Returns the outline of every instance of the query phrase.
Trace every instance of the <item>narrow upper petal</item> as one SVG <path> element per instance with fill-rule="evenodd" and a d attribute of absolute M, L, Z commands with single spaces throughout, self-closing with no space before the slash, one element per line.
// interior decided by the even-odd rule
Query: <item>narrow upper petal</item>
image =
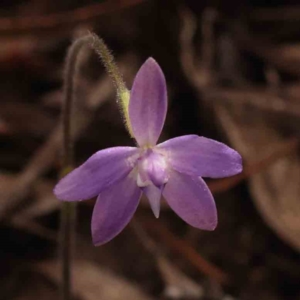
<path fill-rule="evenodd" d="M 163 195 L 170 206 L 184 221 L 194 227 L 207 230 L 214 230 L 217 224 L 217 213 L 215 203 L 211 193 L 204 181 L 200 178 L 191 176 L 174 171 L 172 171 L 168 182 L 165 186 L 163 193 Z"/>
<path fill-rule="evenodd" d="M 160 217 L 159 216 L 160 210 L 160 203 L 162 191 L 162 188 L 159 188 L 153 185 L 150 185 L 144 188 L 143 189 L 144 192 L 149 201 L 151 208 L 156 218 Z"/>
<path fill-rule="evenodd" d="M 142 66 L 135 77 L 131 92 L 129 106 L 129 115 L 133 133 L 137 142 L 140 146 L 151 145 L 155 145 L 159 137 L 163 127 L 166 115 L 167 107 L 167 94 L 165 77 L 160 67 L 153 58 L 149 58 Z"/>
<path fill-rule="evenodd" d="M 129 174 L 133 167 L 134 163 L 134 156 L 137 151 L 137 149 L 133 147 L 115 147 L 99 151 L 90 157 L 87 161 L 60 180 L 54 189 L 54 193 L 58 199 L 68 201 L 78 201 L 88 199 L 98 195 L 102 190 Z"/>
<path fill-rule="evenodd" d="M 141 189 L 137 187 L 136 182 L 131 173 L 128 176 L 103 191 L 98 197 L 93 211 L 91 227 L 92 225 L 92 231 L 93 243 L 98 246 L 107 242 L 114 238 L 118 234 L 120 233 L 129 222 L 137 208 L 141 194 Z"/>
<path fill-rule="evenodd" d="M 200 137 L 196 135 L 187 135 L 175 138 L 174 138 L 156 146 L 156 148 L 165 151 L 171 166 L 177 171 L 191 175 L 204 177 L 219 178 L 230 176 L 240 173 L 242 170 L 242 159 L 238 152 L 222 143 L 204 137 Z"/>

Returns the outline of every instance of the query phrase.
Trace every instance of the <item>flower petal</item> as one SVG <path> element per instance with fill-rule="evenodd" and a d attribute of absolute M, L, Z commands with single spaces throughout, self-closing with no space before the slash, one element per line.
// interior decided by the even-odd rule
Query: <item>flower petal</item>
<path fill-rule="evenodd" d="M 93 211 L 91 227 L 92 227 L 93 244 L 98 246 L 109 241 L 122 231 L 129 222 L 137 208 L 142 191 L 137 186 L 134 178 L 131 174 L 120 181 L 104 190 L 98 197 Z"/>
<path fill-rule="evenodd" d="M 133 147 L 116 147 L 98 151 L 93 155 L 82 165 L 71 172 L 59 181 L 54 190 L 54 193 L 58 199 L 66 201 L 78 201 L 91 198 L 99 194 L 104 189 L 127 175 L 132 170 L 134 162 L 133 156 L 137 151 L 137 149 Z"/>
<path fill-rule="evenodd" d="M 153 58 L 149 58 L 142 66 L 138 72 L 135 78 L 131 92 L 129 107 L 129 115 L 134 136 L 140 146 L 151 145 L 155 145 L 159 137 L 163 127 L 166 115 L 167 107 L 167 94 L 165 77 L 160 67 Z"/>
<path fill-rule="evenodd" d="M 149 185 L 143 189 L 144 192 L 149 201 L 151 208 L 156 218 L 160 217 L 159 216 L 160 210 L 160 203 L 162 191 L 162 189 L 157 187 L 153 185 Z"/>
<path fill-rule="evenodd" d="M 169 162 L 174 169 L 180 172 L 191 175 L 204 177 L 219 178 L 230 176 L 240 173 L 242 170 L 242 159 L 238 152 L 222 143 L 204 137 L 200 137 L 196 135 L 187 135 L 175 138 L 174 138 L 156 146 L 156 148 L 164 150 L 169 159 Z"/>
<path fill-rule="evenodd" d="M 215 203 L 212 194 L 203 180 L 197 177 L 192 177 L 172 170 L 168 183 L 164 187 L 163 195 L 170 206 L 184 221 L 194 227 L 207 230 L 214 230 L 217 224 L 217 213 Z"/>

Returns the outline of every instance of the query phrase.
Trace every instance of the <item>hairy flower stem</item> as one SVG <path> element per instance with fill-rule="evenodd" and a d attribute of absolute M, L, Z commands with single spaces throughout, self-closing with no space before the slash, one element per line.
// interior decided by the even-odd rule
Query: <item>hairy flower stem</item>
<path fill-rule="evenodd" d="M 65 67 L 64 80 L 62 120 L 63 136 L 63 161 L 61 173 L 61 178 L 73 170 L 73 143 L 71 133 L 71 116 L 74 97 L 74 85 L 77 68 L 77 58 L 80 51 L 84 46 L 90 46 L 100 57 L 117 90 L 118 100 L 121 106 L 128 130 L 131 135 L 131 128 L 128 115 L 129 93 L 114 61 L 113 57 L 105 44 L 96 34 L 91 33 L 78 39 L 70 47 L 66 58 Z M 60 252 L 62 263 L 62 278 L 63 282 L 62 286 L 61 295 L 62 300 L 72 300 L 71 275 L 71 264 L 73 253 L 75 232 L 76 214 L 76 208 L 73 203 L 65 202 L 61 205 L 60 242 Z"/>
<path fill-rule="evenodd" d="M 107 47 L 103 40 L 96 35 L 92 33 L 90 34 L 91 42 L 91 46 L 100 57 L 108 73 L 112 79 L 116 89 L 118 98 L 118 103 L 120 106 L 125 122 L 126 127 L 131 137 L 133 137 L 133 134 L 130 122 L 128 109 L 129 105 L 130 93 L 126 87 L 121 75 L 114 61 L 114 59 L 111 53 Z"/>

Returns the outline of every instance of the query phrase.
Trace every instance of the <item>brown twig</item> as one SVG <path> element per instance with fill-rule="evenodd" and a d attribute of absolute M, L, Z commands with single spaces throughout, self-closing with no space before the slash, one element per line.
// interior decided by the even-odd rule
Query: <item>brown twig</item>
<path fill-rule="evenodd" d="M 79 259 L 76 259 L 74 263 L 74 299 L 95 300 L 109 299 L 112 300 L 135 299 L 144 300 L 154 300 L 152 297 L 145 293 L 134 284 L 123 278 L 90 261 L 89 258 L 83 258 Z M 43 260 L 45 261 L 31 262 L 28 265 L 29 270 L 37 272 L 40 276 L 44 276 L 56 286 L 60 286 L 60 279 L 57 270 L 58 264 L 58 260 Z"/>
<path fill-rule="evenodd" d="M 243 172 L 237 175 L 230 177 L 209 182 L 208 186 L 211 189 L 212 193 L 219 193 L 224 192 L 232 188 L 238 184 L 242 181 L 260 172 L 262 172 L 269 166 L 279 159 L 295 151 L 299 147 L 300 143 L 299 139 L 295 138 L 291 138 L 285 142 L 280 145 L 268 156 L 263 159 L 256 162 L 248 166 L 244 166 Z"/>
<path fill-rule="evenodd" d="M 220 283 L 225 284 L 230 283 L 229 275 L 227 274 L 216 266 L 209 262 L 198 253 L 187 241 L 180 239 L 172 234 L 167 227 L 157 220 L 154 221 L 150 219 L 146 219 L 148 220 L 143 221 L 143 225 L 158 238 L 166 244 L 175 252 L 181 255 L 193 266 L 199 271 Z"/>
<path fill-rule="evenodd" d="M 180 270 L 165 254 L 163 250 L 159 245 L 148 233 L 143 226 L 142 222 L 140 222 L 135 219 L 130 222 L 130 224 L 136 235 L 142 243 L 145 250 L 149 252 L 155 259 L 159 270 L 166 284 L 166 294 L 169 288 L 175 288 L 186 297 L 192 296 L 196 298 L 197 297 L 201 297 L 203 292 L 200 286 Z"/>
<path fill-rule="evenodd" d="M 44 239 L 48 240 L 48 241 L 57 243 L 58 241 L 57 235 L 56 231 L 55 231 L 37 223 L 37 222 L 30 219 L 24 218 L 20 218 L 19 216 L 15 216 L 10 220 L 9 224 L 15 227 L 28 232 Z"/>
<path fill-rule="evenodd" d="M 182 68 L 186 76 L 192 85 L 203 88 L 211 82 L 212 78 L 212 71 L 213 47 L 213 32 L 212 28 L 217 16 L 217 12 L 211 8 L 207 8 L 202 15 L 203 22 L 202 23 L 202 33 L 203 39 L 201 51 L 202 57 L 199 66 L 197 63 L 196 52 L 193 46 L 193 40 L 196 30 L 196 18 L 190 9 L 182 5 L 179 9 L 179 15 L 181 22 L 181 30 L 179 34 L 180 59 Z"/>
<path fill-rule="evenodd" d="M 213 86 L 206 90 L 204 96 L 207 101 L 211 100 L 219 103 L 223 102 L 232 103 L 236 105 L 249 105 L 264 111 L 275 113 L 286 114 L 297 117 L 300 117 L 300 106 L 297 99 L 290 101 L 281 96 L 270 93 L 270 89 L 265 88 L 263 89 L 256 88 L 248 89 L 221 88 L 217 86 Z"/>
<path fill-rule="evenodd" d="M 260 22 L 271 21 L 271 22 L 276 21 L 299 21 L 300 17 L 300 6 L 298 5 L 289 5 L 291 6 L 284 5 L 286 6 L 281 6 L 277 8 L 262 8 L 256 9 L 251 12 L 249 16 L 251 20 Z"/>
<path fill-rule="evenodd" d="M 107 0 L 107 1 L 75 9 L 71 11 L 55 13 L 47 15 L 31 17 L 17 17 L 13 18 L 9 17 L 4 18 L 0 18 L 0 34 L 17 34 L 32 33 L 33 31 L 48 30 L 53 30 L 59 27 L 73 26 L 80 23 L 85 23 L 94 19 L 95 19 L 104 14 L 106 14 L 132 6 L 139 4 L 146 0 Z"/>
<path fill-rule="evenodd" d="M 243 24 L 237 23 L 232 26 L 233 31 L 235 39 L 240 47 L 246 51 L 251 52 L 258 56 L 264 60 L 269 64 L 281 70 L 297 76 L 300 76 L 300 56 L 291 56 L 290 50 L 271 43 L 261 39 L 253 35 L 244 28 Z"/>

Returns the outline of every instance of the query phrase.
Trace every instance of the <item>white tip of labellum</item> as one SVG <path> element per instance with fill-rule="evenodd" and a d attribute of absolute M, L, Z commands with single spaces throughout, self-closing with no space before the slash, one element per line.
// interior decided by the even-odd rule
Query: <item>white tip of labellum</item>
<path fill-rule="evenodd" d="M 160 213 L 160 205 L 161 193 L 162 193 L 161 189 L 160 189 L 153 185 L 149 185 L 143 189 L 145 194 L 149 200 L 150 206 L 153 212 L 155 217 L 158 218 Z"/>
<path fill-rule="evenodd" d="M 150 201 L 150 205 L 154 215 L 157 218 L 159 218 L 160 210 L 160 199 L 157 201 Z"/>

